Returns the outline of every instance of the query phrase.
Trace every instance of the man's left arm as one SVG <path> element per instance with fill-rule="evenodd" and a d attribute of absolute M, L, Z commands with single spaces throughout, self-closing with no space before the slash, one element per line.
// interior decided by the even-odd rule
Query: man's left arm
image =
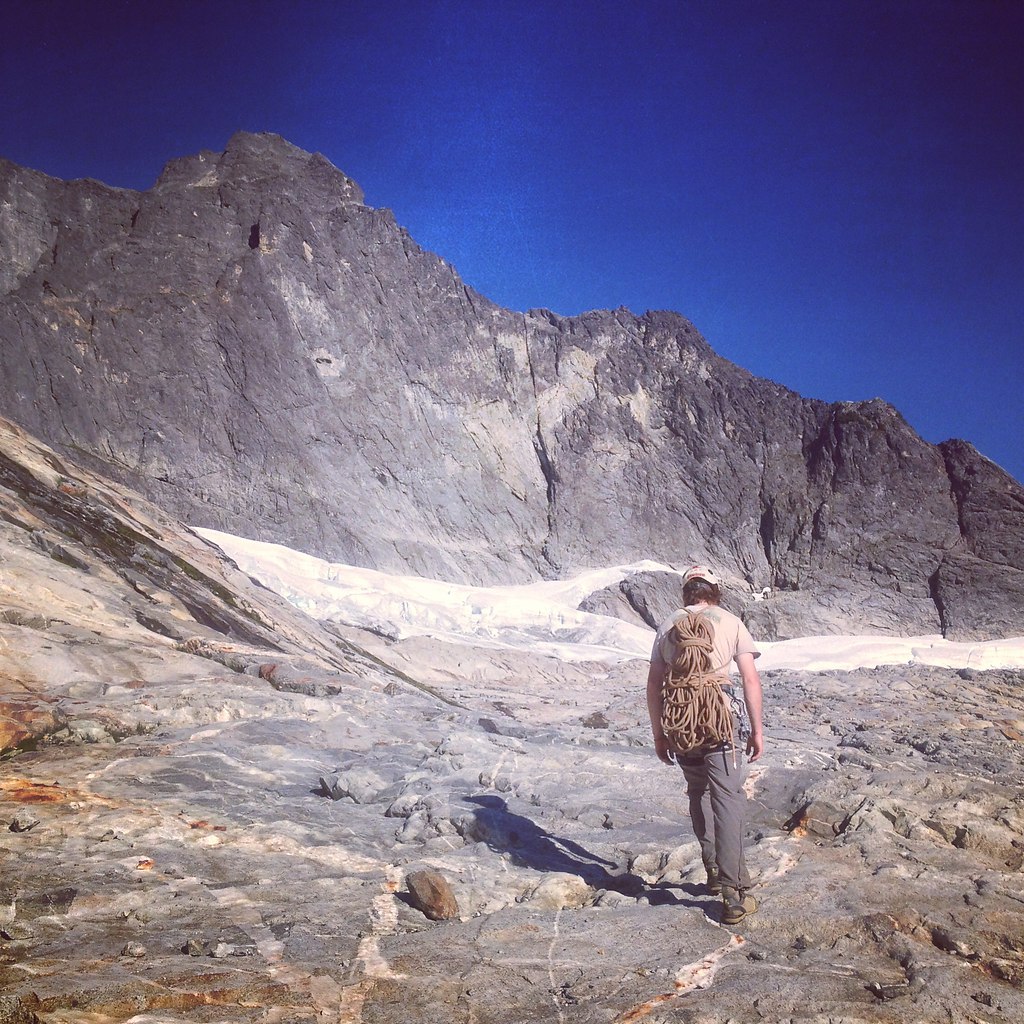
<path fill-rule="evenodd" d="M 753 653 L 744 652 L 736 655 L 735 660 L 741 675 L 744 697 L 751 726 L 751 733 L 747 740 L 746 751 L 750 763 L 758 760 L 763 752 L 763 732 L 762 715 L 763 693 L 760 677 L 755 664 L 755 657 Z"/>

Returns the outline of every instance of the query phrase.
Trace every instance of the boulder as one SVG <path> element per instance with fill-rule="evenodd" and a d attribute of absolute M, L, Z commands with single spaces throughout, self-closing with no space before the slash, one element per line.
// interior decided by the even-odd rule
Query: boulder
<path fill-rule="evenodd" d="M 428 918 L 435 921 L 455 920 L 459 914 L 458 904 L 450 885 L 443 875 L 431 868 L 411 872 L 405 879 L 411 903 Z"/>

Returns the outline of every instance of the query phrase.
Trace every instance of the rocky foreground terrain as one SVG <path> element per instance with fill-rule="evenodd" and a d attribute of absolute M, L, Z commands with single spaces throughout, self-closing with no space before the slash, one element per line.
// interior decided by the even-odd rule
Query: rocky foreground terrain
<path fill-rule="evenodd" d="M 387 210 L 369 207 L 359 186 L 324 159 L 274 136 L 239 133 L 224 149 L 172 160 L 151 189 L 141 192 L 85 181 L 63 182 L 0 159 L 0 412 L 65 454 L 139 491 L 188 523 L 277 542 L 344 563 L 473 583 L 506 583 L 647 559 L 671 565 L 687 550 L 713 561 L 737 592 L 772 587 L 786 596 L 754 625 L 765 638 L 862 631 L 984 639 L 1024 633 L 1024 489 L 965 442 L 926 443 L 882 400 L 826 404 L 756 377 L 718 356 L 692 323 L 675 312 L 598 311 L 572 317 L 502 309 L 468 287 L 449 264 L 418 247 Z"/>
<path fill-rule="evenodd" d="M 72 464 L 6 422 L 0 434 L 0 1023 L 135 1022 L 472 1022 L 1013 1021 L 1024 1019 L 1024 695 L 1021 673 L 917 668 L 765 675 L 769 749 L 751 773 L 750 863 L 760 883 L 761 910 L 734 930 L 720 925 L 716 900 L 706 894 L 677 773 L 657 763 L 647 735 L 643 662 L 598 665 L 417 638 L 396 642 L 374 632 L 318 623 L 251 581 L 207 543 L 131 491 Z"/>

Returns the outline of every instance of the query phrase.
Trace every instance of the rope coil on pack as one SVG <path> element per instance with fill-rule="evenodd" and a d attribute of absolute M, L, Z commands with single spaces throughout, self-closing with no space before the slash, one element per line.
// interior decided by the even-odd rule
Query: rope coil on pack
<path fill-rule="evenodd" d="M 662 727 L 672 751 L 680 755 L 725 744 L 732 744 L 735 726 L 731 712 L 721 692 L 722 676 L 712 673 L 711 665 L 714 637 L 713 624 L 700 613 L 687 612 L 685 616 L 677 620 L 667 635 L 676 652 L 662 683 Z"/>

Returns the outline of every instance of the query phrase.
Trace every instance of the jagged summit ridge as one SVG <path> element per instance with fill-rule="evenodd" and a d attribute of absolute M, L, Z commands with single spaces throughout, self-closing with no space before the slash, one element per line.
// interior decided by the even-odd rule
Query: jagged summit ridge
<path fill-rule="evenodd" d="M 221 154 L 206 152 L 170 162 L 153 188 L 142 193 L 54 179 L 7 164 L 0 166 L 0 411 L 48 443 L 135 487 L 187 522 L 288 544 L 336 560 L 457 580 L 505 582 L 646 558 L 674 565 L 712 559 L 738 588 L 778 587 L 781 597 L 756 608 L 763 631 L 1024 632 L 1024 620 L 1009 598 L 1024 592 L 1023 500 L 1020 485 L 969 450 L 928 445 L 885 402 L 828 404 L 803 398 L 719 358 L 691 323 L 677 313 L 596 311 L 575 317 L 506 311 L 466 286 L 447 263 L 417 246 L 388 211 L 366 206 L 361 189 L 328 161 L 271 135 L 238 133 Z M 980 491 L 955 484 L 980 475 L 990 482 Z"/>
<path fill-rule="evenodd" d="M 361 188 L 319 153 L 310 154 L 275 134 L 265 133 L 255 134 L 241 131 L 233 135 L 222 154 L 207 150 L 197 154 L 172 160 L 167 163 L 154 186 L 155 191 L 173 191 L 184 186 L 194 188 L 216 187 L 222 182 L 260 187 L 272 191 L 285 188 L 289 180 L 299 177 L 322 184 L 325 202 L 332 198 L 344 202 L 364 203 L 364 195 Z"/>

